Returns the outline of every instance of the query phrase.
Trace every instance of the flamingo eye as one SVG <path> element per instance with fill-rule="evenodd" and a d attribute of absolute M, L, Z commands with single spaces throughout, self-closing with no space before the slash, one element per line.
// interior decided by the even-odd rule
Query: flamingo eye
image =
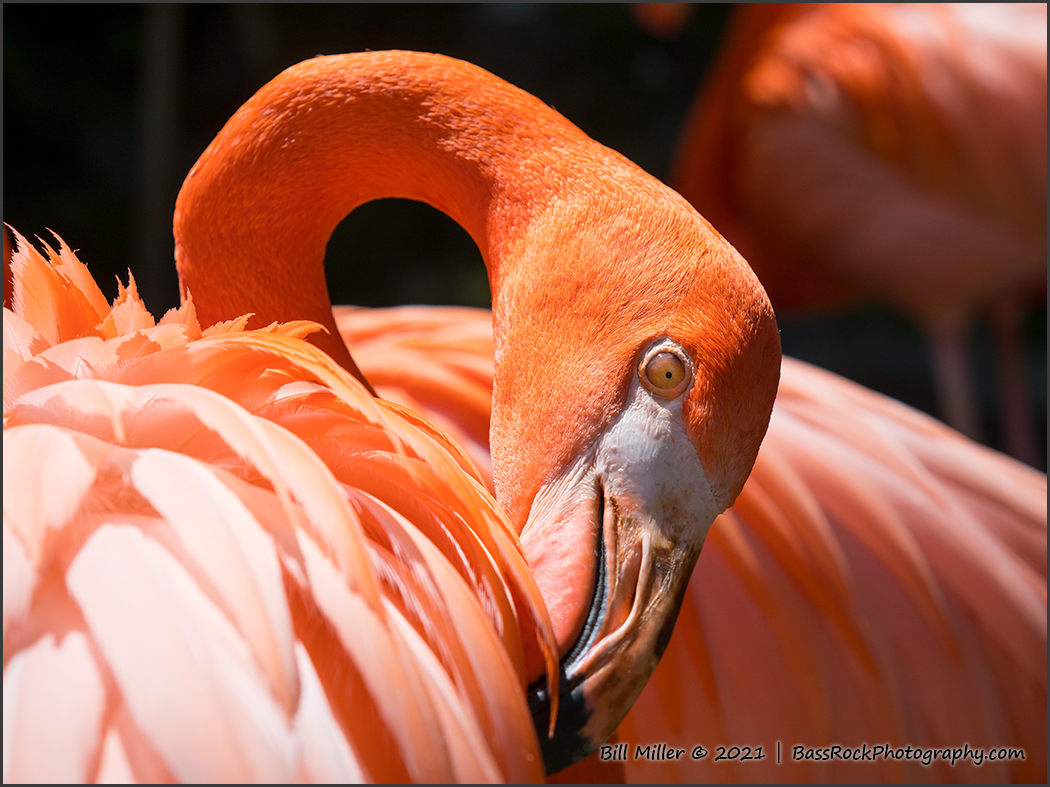
<path fill-rule="evenodd" d="M 691 376 L 689 367 L 679 355 L 666 349 L 664 349 L 644 359 L 639 370 L 641 380 L 651 392 L 663 397 L 673 398 L 682 392 L 687 386 Z"/>

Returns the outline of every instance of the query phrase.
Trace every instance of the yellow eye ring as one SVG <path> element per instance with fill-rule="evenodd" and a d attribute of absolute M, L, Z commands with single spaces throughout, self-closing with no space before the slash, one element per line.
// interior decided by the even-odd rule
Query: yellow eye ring
<path fill-rule="evenodd" d="M 645 354 L 640 362 L 638 370 L 640 380 L 652 393 L 665 398 L 673 398 L 679 395 L 688 387 L 692 377 L 691 366 L 682 355 L 678 348 L 661 343 Z"/>

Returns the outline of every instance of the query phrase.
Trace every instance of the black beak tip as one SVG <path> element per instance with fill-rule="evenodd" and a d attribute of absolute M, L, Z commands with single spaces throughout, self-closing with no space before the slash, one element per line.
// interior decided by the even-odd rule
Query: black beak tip
<path fill-rule="evenodd" d="M 545 680 L 540 680 L 529 687 L 529 703 L 538 737 L 547 775 L 551 775 L 583 759 L 597 749 L 602 741 L 593 741 L 582 732 L 592 713 L 586 702 L 581 685 L 570 687 L 565 682 L 565 676 L 561 675 L 563 692 L 559 698 L 559 710 L 553 737 L 548 737 L 550 720 L 550 701 Z"/>

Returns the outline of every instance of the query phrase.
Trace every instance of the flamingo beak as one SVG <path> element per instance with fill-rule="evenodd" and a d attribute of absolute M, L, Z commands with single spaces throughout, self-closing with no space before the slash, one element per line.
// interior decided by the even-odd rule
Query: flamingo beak
<path fill-rule="evenodd" d="M 699 548 L 679 549 L 666 542 L 654 521 L 618 522 L 614 504 L 605 505 L 591 601 L 580 635 L 561 659 L 560 705 L 553 736 L 549 737 L 550 701 L 545 680 L 530 686 L 529 699 L 548 774 L 561 770 L 596 750 L 615 730 L 641 692 L 668 644 Z"/>
<path fill-rule="evenodd" d="M 529 699 L 549 774 L 580 760 L 601 745 L 614 731 L 641 692 L 668 643 L 691 573 L 710 525 L 721 510 L 681 420 L 681 400 L 660 400 L 635 382 L 621 415 L 601 433 L 588 455 L 577 460 L 537 494 L 521 542 L 551 616 L 560 656 L 559 707 L 553 736 L 549 736 L 551 699 L 543 679 L 530 687 Z"/>

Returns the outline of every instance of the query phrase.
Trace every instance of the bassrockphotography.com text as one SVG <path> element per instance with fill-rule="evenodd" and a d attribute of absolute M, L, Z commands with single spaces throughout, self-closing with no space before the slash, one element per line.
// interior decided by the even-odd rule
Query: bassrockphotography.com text
<path fill-rule="evenodd" d="M 617 761 L 640 760 L 657 761 L 702 760 L 710 758 L 713 762 L 739 762 L 758 761 L 774 758 L 776 762 L 831 761 L 876 762 L 882 760 L 917 762 L 927 767 L 940 760 L 955 765 L 964 761 L 980 767 L 985 762 L 1027 759 L 1024 749 L 1011 747 L 986 748 L 972 747 L 967 743 L 951 747 L 922 747 L 909 745 L 897 746 L 887 743 L 871 745 L 866 743 L 853 746 L 833 745 L 814 747 L 800 744 L 782 745 L 779 741 L 772 750 L 761 746 L 705 746 L 699 743 L 687 748 L 670 746 L 666 743 L 634 744 L 623 742 L 601 746 L 599 752 L 601 761 Z"/>

